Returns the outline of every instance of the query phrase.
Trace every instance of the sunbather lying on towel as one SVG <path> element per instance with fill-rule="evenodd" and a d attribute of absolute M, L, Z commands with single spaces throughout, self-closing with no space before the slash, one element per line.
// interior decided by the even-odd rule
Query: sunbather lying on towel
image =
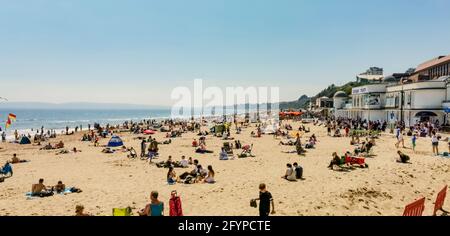
<path fill-rule="evenodd" d="M 286 140 L 288 141 L 280 141 L 279 145 L 288 146 L 294 146 L 295 145 L 295 141 L 291 140 Z"/>
<path fill-rule="evenodd" d="M 11 164 L 15 164 L 29 162 L 28 160 L 22 160 L 17 157 L 17 154 L 14 153 L 12 158 L 11 160 Z"/>
<path fill-rule="evenodd" d="M 59 143 L 55 145 L 54 149 L 60 149 L 64 148 L 64 143 L 65 142 L 61 141 Z"/>
<path fill-rule="evenodd" d="M 213 151 L 207 150 L 205 145 L 203 144 L 201 145 L 200 146 L 200 147 L 196 149 L 196 153 L 204 154 L 205 153 L 213 153 Z"/>
<path fill-rule="evenodd" d="M 102 150 L 102 153 L 113 153 L 116 151 L 110 148 L 106 148 Z"/>

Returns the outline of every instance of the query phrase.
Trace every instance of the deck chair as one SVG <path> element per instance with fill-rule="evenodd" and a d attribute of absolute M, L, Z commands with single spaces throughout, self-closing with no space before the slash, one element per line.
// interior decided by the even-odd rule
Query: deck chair
<path fill-rule="evenodd" d="M 422 215 L 425 208 L 424 202 L 425 204 L 425 198 L 422 198 L 406 206 L 404 211 L 403 216 L 422 216 Z"/>
<path fill-rule="evenodd" d="M 113 216 L 131 216 L 132 214 L 132 209 L 129 207 L 125 208 L 113 208 L 112 213 L 113 211 Z"/>
<path fill-rule="evenodd" d="M 233 152 L 232 147 L 230 143 L 228 142 L 224 142 L 223 145 L 223 147 L 227 153 L 227 154 L 231 154 L 232 156 Z"/>
<path fill-rule="evenodd" d="M 443 207 L 445 201 L 446 195 L 447 190 L 448 186 L 446 186 L 438 193 L 437 198 L 435 204 L 433 215 L 434 216 L 436 216 L 437 211 L 441 210 L 444 214 L 445 215 L 449 214 L 450 212 L 444 210 Z"/>

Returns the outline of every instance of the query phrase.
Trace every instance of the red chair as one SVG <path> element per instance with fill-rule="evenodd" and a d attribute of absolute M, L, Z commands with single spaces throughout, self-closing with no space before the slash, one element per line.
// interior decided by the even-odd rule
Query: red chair
<path fill-rule="evenodd" d="M 448 186 L 446 186 L 438 193 L 437 198 L 435 204 L 433 216 L 436 216 L 437 211 L 441 210 L 442 211 L 447 214 L 450 213 L 444 210 L 443 209 L 444 201 L 445 203 L 446 194 Z"/>
<path fill-rule="evenodd" d="M 425 204 L 425 198 L 422 198 L 406 206 L 404 211 L 403 216 L 422 216 L 422 215 L 425 208 L 424 202 Z"/>

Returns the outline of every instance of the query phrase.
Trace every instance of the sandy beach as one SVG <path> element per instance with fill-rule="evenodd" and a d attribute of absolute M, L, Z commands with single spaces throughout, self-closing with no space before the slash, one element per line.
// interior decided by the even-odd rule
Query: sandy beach
<path fill-rule="evenodd" d="M 409 149 L 402 150 L 410 156 L 412 164 L 401 164 L 396 162 L 397 156 L 394 145 L 395 137 L 389 134 L 382 134 L 374 149 L 375 157 L 366 159 L 369 169 L 356 169 L 349 172 L 333 171 L 327 168 L 333 152 L 343 153 L 354 148 L 350 143 L 350 138 L 335 138 L 327 136 L 326 128 L 310 125 L 311 133 L 303 135 L 303 141 L 314 132 L 319 141 L 315 149 L 308 150 L 306 157 L 282 152 L 291 151 L 296 147 L 280 146 L 279 141 L 271 135 L 264 135 L 260 138 L 252 138 L 249 133 L 255 130 L 254 126 L 244 129 L 240 135 L 231 135 L 245 144 L 254 144 L 253 153 L 257 156 L 252 158 L 220 161 L 218 157 L 223 140 L 210 136 L 206 140 L 209 149 L 214 150 L 213 154 L 196 154 L 191 146 L 192 139 L 199 137 L 194 133 L 184 133 L 182 137 L 173 139 L 171 145 L 160 145 L 160 156 L 156 161 L 165 161 L 170 154 L 175 160 L 180 160 L 182 155 L 198 159 L 203 166 L 212 165 L 216 172 L 216 184 L 168 185 L 166 181 L 167 170 L 137 159 L 127 159 L 127 153 L 104 154 L 101 147 L 95 147 L 89 142 L 81 142 L 81 132 L 71 136 L 59 136 L 51 142 L 63 140 L 68 149 L 75 147 L 83 152 L 57 155 L 55 150 L 43 151 L 36 146 L 0 143 L 0 163 L 5 163 L 15 153 L 22 159 L 30 160 L 31 162 L 13 165 L 14 176 L 0 183 L 0 215 L 67 216 L 74 215 L 75 205 L 80 204 L 84 205 L 86 211 L 94 215 L 105 216 L 112 215 L 112 208 L 132 207 L 134 213 L 148 204 L 150 192 L 156 189 L 160 194 L 160 200 L 166 203 L 165 215 L 168 215 L 168 202 L 171 190 L 177 190 L 182 198 L 184 214 L 190 216 L 245 216 L 258 215 L 258 210 L 249 206 L 250 199 L 258 197 L 258 184 L 266 183 L 275 200 L 276 216 L 400 216 L 403 212 L 404 206 L 422 197 L 426 197 L 426 202 L 424 215 L 432 215 L 437 192 L 450 182 L 450 159 L 432 156 L 429 138 L 419 138 L 416 153 Z M 80 187 L 84 192 L 41 198 L 26 199 L 25 193 L 31 191 L 31 185 L 37 182 L 39 178 L 44 178 L 47 185 L 55 185 L 60 179 L 68 186 Z M 285 171 L 286 163 L 298 162 L 304 169 L 304 180 L 296 182 L 289 182 L 281 178 Z M 139 153 L 140 141 L 135 139 L 138 135 L 124 134 L 120 135 L 127 147 L 134 147 Z M 157 133 L 154 137 L 159 141 L 165 140 L 165 133 Z M 446 142 L 440 142 L 440 152 L 447 150 Z M 193 168 L 175 170 L 178 175 Z M 101 145 L 105 145 L 109 138 L 99 140 Z M 293 124 L 294 130 L 299 126 L 298 122 Z M 450 201 L 447 197 L 445 205 L 450 205 Z M 405 143 L 410 146 L 408 138 Z"/>

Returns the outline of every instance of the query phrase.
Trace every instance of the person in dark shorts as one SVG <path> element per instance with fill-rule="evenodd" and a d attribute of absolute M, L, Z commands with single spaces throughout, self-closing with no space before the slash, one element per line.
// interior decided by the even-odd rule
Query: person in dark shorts
<path fill-rule="evenodd" d="M 260 201 L 259 208 L 260 216 L 267 217 L 265 216 L 269 216 L 269 214 L 275 214 L 274 203 L 271 193 L 267 191 L 266 186 L 265 184 L 261 184 L 259 185 L 260 193 L 259 198 L 254 200 L 258 200 Z M 270 208 L 271 208 L 272 205 L 272 212 Z"/>

